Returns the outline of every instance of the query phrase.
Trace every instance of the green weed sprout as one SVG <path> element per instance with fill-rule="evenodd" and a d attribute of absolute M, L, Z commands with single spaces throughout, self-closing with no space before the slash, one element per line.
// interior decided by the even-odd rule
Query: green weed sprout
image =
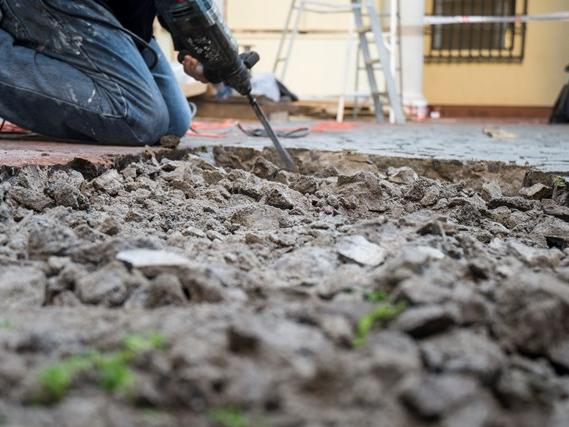
<path fill-rule="evenodd" d="M 5 319 L 0 319 L 0 329 L 11 329 L 13 326 L 11 322 L 9 320 Z"/>
<path fill-rule="evenodd" d="M 139 354 L 155 349 L 163 348 L 166 343 L 165 337 L 158 333 L 128 335 L 123 341 L 121 350 L 107 354 L 92 351 L 82 355 L 70 357 L 62 361 L 53 364 L 42 370 L 39 375 L 39 381 L 45 396 L 49 402 L 56 402 L 61 400 L 65 397 L 75 378 L 80 374 L 91 371 L 95 372 L 100 387 L 109 392 L 121 392 L 125 393 L 133 389 L 136 379 L 135 373 L 129 366 Z"/>
<path fill-rule="evenodd" d="M 390 298 L 389 294 L 383 291 L 379 290 L 375 290 L 370 292 L 365 295 L 365 300 L 369 302 L 376 303 L 380 303 L 386 301 Z"/>
<path fill-rule="evenodd" d="M 377 322 L 378 323 L 385 324 L 397 317 L 407 308 L 407 304 L 404 301 L 396 304 L 389 302 L 387 302 L 380 305 L 371 312 L 363 316 L 358 320 L 356 328 L 356 335 L 354 341 L 354 347 L 360 347 L 364 345 L 371 330 Z"/>
<path fill-rule="evenodd" d="M 564 188 L 568 185 L 567 184 L 564 178 L 560 176 L 555 176 L 553 179 L 553 184 L 555 188 Z"/>
<path fill-rule="evenodd" d="M 216 408 L 210 412 L 209 416 L 212 420 L 218 424 L 223 427 L 249 427 L 249 422 L 247 417 L 243 413 L 241 409 L 233 407 Z"/>
<path fill-rule="evenodd" d="M 126 356 L 124 352 L 120 352 L 113 355 L 100 357 L 99 357 L 96 364 L 97 375 L 99 384 L 101 387 L 109 392 L 127 392 L 132 389 L 136 381 L 135 373 L 128 367 L 128 364 L 132 359 Z"/>

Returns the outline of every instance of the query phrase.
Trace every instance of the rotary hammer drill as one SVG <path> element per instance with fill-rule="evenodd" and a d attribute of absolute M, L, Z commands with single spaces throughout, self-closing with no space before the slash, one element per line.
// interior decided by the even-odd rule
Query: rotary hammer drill
<path fill-rule="evenodd" d="M 180 62 L 188 54 L 200 61 L 204 67 L 205 77 L 212 83 L 224 83 L 232 87 L 243 96 L 247 96 L 252 107 L 273 143 L 284 166 L 290 170 L 294 169 L 294 162 L 290 155 L 280 143 L 267 118 L 252 93 L 250 71 L 260 59 L 256 52 L 248 52 L 239 54 L 237 44 L 231 32 L 225 24 L 213 0 L 156 0 L 158 13 L 166 27 L 171 32 L 176 50 L 180 52 L 179 57 Z"/>

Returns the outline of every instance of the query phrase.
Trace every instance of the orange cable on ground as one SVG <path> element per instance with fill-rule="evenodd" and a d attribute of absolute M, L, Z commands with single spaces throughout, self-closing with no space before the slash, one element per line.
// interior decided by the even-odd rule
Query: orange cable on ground
<path fill-rule="evenodd" d="M 323 121 L 319 122 L 312 127 L 312 132 L 340 131 L 349 130 L 359 127 L 359 124 L 349 122 L 339 123 L 335 121 Z"/>

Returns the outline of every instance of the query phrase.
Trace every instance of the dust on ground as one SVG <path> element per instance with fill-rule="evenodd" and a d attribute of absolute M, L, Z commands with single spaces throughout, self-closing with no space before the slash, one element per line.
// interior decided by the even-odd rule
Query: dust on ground
<path fill-rule="evenodd" d="M 528 182 L 516 195 L 492 181 L 482 182 L 474 189 L 462 182 L 428 179 L 405 167 L 342 174 L 329 165 L 306 175 L 284 172 L 261 156 L 248 164 L 249 171 L 217 167 L 194 155 L 178 160 L 139 160 L 97 175 L 66 168 L 27 168 L 2 171 L 0 194 L 0 425 L 33 427 L 182 426 L 260 427 L 535 426 L 568 426 L 569 419 L 569 193 L 565 179 L 550 177 L 548 182 Z"/>

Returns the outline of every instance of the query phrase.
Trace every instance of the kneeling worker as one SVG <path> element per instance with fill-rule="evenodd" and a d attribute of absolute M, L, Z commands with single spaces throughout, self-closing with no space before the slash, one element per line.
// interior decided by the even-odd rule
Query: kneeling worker
<path fill-rule="evenodd" d="M 180 89 L 169 63 L 152 36 L 156 11 L 154 0 L 0 0 L 0 117 L 35 132 L 51 137 L 75 139 L 115 145 L 152 145 L 165 135 L 184 136 L 190 125 L 191 117 L 188 103 Z M 203 68 L 196 59 L 186 56 L 184 63 L 185 73 L 205 83 Z"/>

